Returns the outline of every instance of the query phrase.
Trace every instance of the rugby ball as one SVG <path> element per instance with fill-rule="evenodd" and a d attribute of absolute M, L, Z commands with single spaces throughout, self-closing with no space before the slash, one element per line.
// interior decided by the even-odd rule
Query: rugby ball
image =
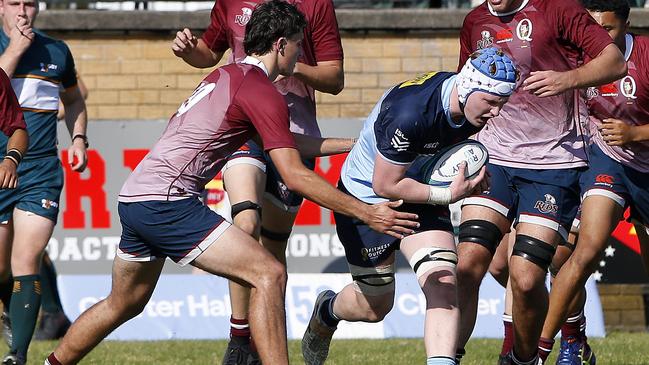
<path fill-rule="evenodd" d="M 466 161 L 467 166 L 465 175 L 467 179 L 475 178 L 479 173 L 481 169 L 488 161 L 488 151 L 484 145 L 474 140 L 466 140 L 445 148 L 430 157 L 423 163 L 422 170 L 424 183 L 435 186 L 445 187 L 449 186 L 458 173 L 461 162 Z"/>

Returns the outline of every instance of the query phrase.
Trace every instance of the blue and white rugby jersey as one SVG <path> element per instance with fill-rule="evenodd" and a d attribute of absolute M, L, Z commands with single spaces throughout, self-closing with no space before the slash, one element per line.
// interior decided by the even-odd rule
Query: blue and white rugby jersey
<path fill-rule="evenodd" d="M 388 90 L 377 103 L 366 120 L 358 140 L 346 159 L 341 171 L 341 181 L 349 192 L 358 199 L 371 204 L 387 201 L 387 199 L 380 197 L 373 191 L 372 182 L 375 159 L 377 155 L 393 164 L 411 165 L 406 176 L 418 178 L 418 163 L 413 163 L 421 155 L 431 155 L 443 148 L 466 139 L 479 130 L 464 119 L 459 125 L 450 118 L 450 96 L 455 82 L 456 74 L 448 72 L 430 72 L 395 86 Z"/>
<path fill-rule="evenodd" d="M 35 29 L 35 39 L 22 56 L 13 75 L 11 82 L 23 112 L 29 137 L 29 145 L 25 159 L 34 159 L 42 157 L 57 155 L 57 139 L 56 135 L 59 98 L 59 92 L 74 86 L 77 84 L 75 65 L 70 51 L 63 41 L 54 39 Z M 9 43 L 9 37 L 0 29 L 0 53 L 4 53 Z M 4 150 L 6 146 L 6 140 L 4 144 L 0 142 L 0 150 Z"/>

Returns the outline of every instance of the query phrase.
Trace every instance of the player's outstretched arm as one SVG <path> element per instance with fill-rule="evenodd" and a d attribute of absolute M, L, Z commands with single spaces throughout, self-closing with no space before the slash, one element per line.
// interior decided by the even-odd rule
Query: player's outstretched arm
<path fill-rule="evenodd" d="M 561 72 L 549 70 L 539 71 L 532 71 L 527 79 L 523 81 L 523 89 L 540 97 L 544 97 L 556 95 L 571 89 L 583 88 L 605 84 L 619 79 L 625 76 L 627 72 L 627 68 L 625 60 L 618 47 L 614 44 L 608 44 L 594 59 L 580 67 L 569 71 Z"/>
<path fill-rule="evenodd" d="M 305 158 L 309 158 L 334 155 L 349 152 L 354 146 L 356 139 L 354 138 L 328 138 L 316 137 L 295 133 L 293 133 L 294 138 L 301 156 Z"/>
<path fill-rule="evenodd" d="M 87 139 L 86 135 L 87 125 L 87 116 L 85 100 L 77 84 L 61 93 L 60 94 L 61 100 L 64 106 L 65 112 L 65 119 L 66 125 L 72 139 L 72 143 L 68 150 L 68 162 L 74 171 L 80 172 L 84 172 L 87 162 L 87 156 L 86 145 Z"/>
<path fill-rule="evenodd" d="M 640 126 L 633 126 L 617 119 L 610 118 L 602 120 L 603 122 L 599 129 L 603 139 L 608 145 L 615 146 L 622 146 L 629 143 L 645 141 L 649 140 L 649 124 Z"/>
<path fill-rule="evenodd" d="M 316 66 L 307 65 L 303 63 L 297 62 L 294 69 L 293 76 L 294 76 L 308 85 L 321 92 L 337 95 L 344 89 L 344 77 L 343 60 L 334 60 L 332 61 L 328 61 L 318 62 Z"/>
<path fill-rule="evenodd" d="M 223 53 L 216 53 L 211 50 L 203 40 L 196 37 L 187 27 L 182 30 L 177 32 L 176 36 L 172 42 L 171 49 L 176 56 L 183 59 L 187 63 L 192 66 L 198 68 L 206 68 L 215 66 L 219 62 L 223 55 Z"/>
<path fill-rule="evenodd" d="M 322 178 L 304 166 L 301 161 L 298 151 L 292 148 L 277 148 L 269 151 L 269 155 L 277 168 L 288 189 L 296 192 L 317 204 L 342 214 L 358 218 L 375 230 L 399 238 L 415 232 L 411 229 L 418 226 L 417 215 L 393 210 L 403 202 L 401 201 L 370 205 L 364 203 L 349 195 L 343 193 L 332 186 Z"/>

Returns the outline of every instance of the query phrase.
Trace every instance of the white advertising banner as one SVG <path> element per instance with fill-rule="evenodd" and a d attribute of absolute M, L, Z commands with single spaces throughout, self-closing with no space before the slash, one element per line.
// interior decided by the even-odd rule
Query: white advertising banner
<path fill-rule="evenodd" d="M 110 335 L 109 339 L 120 340 L 215 339 L 226 339 L 229 335 L 230 306 L 227 283 L 224 279 L 208 275 L 177 274 L 173 275 L 162 275 L 154 294 L 142 314 L 123 325 Z M 396 273 L 396 291 L 393 311 L 381 322 L 372 324 L 341 322 L 334 338 L 367 338 L 422 337 L 426 302 L 413 273 Z M 308 323 L 316 296 L 320 291 L 328 289 L 339 291 L 352 280 L 348 274 L 290 274 L 286 294 L 287 330 L 289 339 L 300 339 Z M 59 278 L 61 295 L 66 313 L 73 319 L 109 293 L 111 281 L 109 275 L 64 275 Z M 481 286 L 478 310 L 478 319 L 473 337 L 499 338 L 503 334 L 501 317 L 504 306 L 504 290 L 488 275 Z M 587 334 L 591 337 L 601 337 L 605 335 L 601 306 L 594 282 L 589 281 L 587 286 L 588 294 L 586 313 L 588 320 Z"/>

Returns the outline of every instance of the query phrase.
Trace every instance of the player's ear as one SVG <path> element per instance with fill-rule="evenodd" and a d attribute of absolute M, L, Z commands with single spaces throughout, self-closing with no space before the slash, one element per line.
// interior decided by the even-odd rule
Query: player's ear
<path fill-rule="evenodd" d="M 282 38 L 279 38 L 276 44 L 278 53 L 280 53 L 283 57 L 285 49 L 287 43 L 287 39 L 284 37 L 280 37 Z"/>

